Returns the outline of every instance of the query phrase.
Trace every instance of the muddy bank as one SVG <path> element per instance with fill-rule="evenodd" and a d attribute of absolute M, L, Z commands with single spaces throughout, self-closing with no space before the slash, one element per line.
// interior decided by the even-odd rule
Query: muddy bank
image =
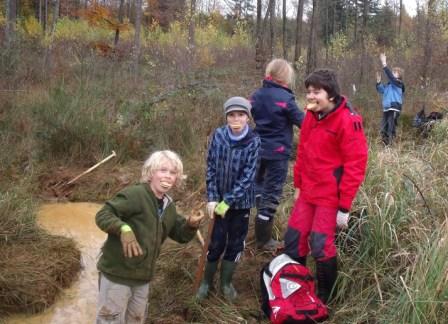
<path fill-rule="evenodd" d="M 97 292 L 97 281 L 96 260 L 106 235 L 96 227 L 94 219 L 97 211 L 102 205 L 90 203 L 60 203 L 43 205 L 39 210 L 38 217 L 38 222 L 43 228 L 47 229 L 50 233 L 73 238 L 76 242 L 82 253 L 82 268 L 78 280 L 69 288 L 62 291 L 55 304 L 42 313 L 34 315 L 19 315 L 7 318 L 5 323 L 12 324 L 20 324 L 24 323 L 35 324 L 90 323 L 94 323 Z"/>

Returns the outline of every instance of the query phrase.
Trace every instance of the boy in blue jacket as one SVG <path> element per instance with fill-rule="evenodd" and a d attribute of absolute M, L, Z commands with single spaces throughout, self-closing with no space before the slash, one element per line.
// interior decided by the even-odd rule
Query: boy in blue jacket
<path fill-rule="evenodd" d="M 257 248 L 265 250 L 274 250 L 279 246 L 278 241 L 272 239 L 272 231 L 275 213 L 280 201 L 288 170 L 288 161 L 290 157 L 293 139 L 293 125 L 300 127 L 305 115 L 297 106 L 294 95 L 290 88 L 294 83 L 294 71 L 291 65 L 284 59 L 274 59 L 267 65 L 262 87 L 255 91 L 251 97 L 252 113 L 256 125 L 255 130 L 261 138 L 261 147 L 259 163 L 256 178 L 257 214 L 255 221 L 255 232 Z"/>
<path fill-rule="evenodd" d="M 383 143 L 389 146 L 396 135 L 396 127 L 398 123 L 398 119 L 402 110 L 403 96 L 405 88 L 402 78 L 403 71 L 400 67 L 395 67 L 391 70 L 387 65 L 385 53 L 380 53 L 380 59 L 385 73 L 389 81 L 387 84 L 381 83 L 381 75 L 377 72 L 377 80 L 376 87 L 377 91 L 383 95 L 382 100 L 383 112 L 383 116 L 381 124 L 381 132 Z"/>
<path fill-rule="evenodd" d="M 214 133 L 208 149 L 206 182 L 208 203 L 207 204 L 207 211 L 210 218 L 216 217 L 208 252 L 204 276 L 196 296 L 198 300 L 204 299 L 213 285 L 213 278 L 222 254 L 220 285 L 221 291 L 226 299 L 232 301 L 236 298 L 237 293 L 232 284 L 232 277 L 245 245 L 245 240 L 248 230 L 250 208 L 255 206 L 254 180 L 260 144 L 260 139 L 248 125 L 251 114 L 251 104 L 247 99 L 240 97 L 232 97 L 225 102 L 224 109 L 227 124 L 217 129 Z"/>

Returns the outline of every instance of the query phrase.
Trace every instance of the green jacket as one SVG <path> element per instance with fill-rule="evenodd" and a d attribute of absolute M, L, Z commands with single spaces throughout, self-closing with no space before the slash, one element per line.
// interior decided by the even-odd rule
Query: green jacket
<path fill-rule="evenodd" d="M 102 248 L 102 253 L 96 267 L 110 280 L 119 284 L 134 285 L 147 283 L 151 280 L 155 267 L 155 263 L 160 253 L 162 243 L 168 237 L 180 243 L 186 243 L 194 237 L 196 229 L 188 226 L 185 218 L 177 214 L 175 206 L 171 199 L 167 195 L 164 199 L 164 209 L 159 212 L 157 199 L 148 184 L 137 184 L 126 188 L 118 193 L 115 197 L 105 203 L 103 207 L 96 215 L 96 223 L 99 228 L 109 234 Z M 124 256 L 120 239 L 120 227 L 127 223 L 132 229 L 143 251 L 143 255 L 138 257 L 126 258 Z"/>

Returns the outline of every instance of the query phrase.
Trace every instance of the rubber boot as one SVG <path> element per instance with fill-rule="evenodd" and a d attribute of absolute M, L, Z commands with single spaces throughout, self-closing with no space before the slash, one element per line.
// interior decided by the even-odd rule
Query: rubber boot
<path fill-rule="evenodd" d="M 196 300 L 200 301 L 204 299 L 208 296 L 209 291 L 213 288 L 213 280 L 215 273 L 217 269 L 218 262 L 216 261 L 214 262 L 207 262 L 205 267 L 204 276 L 199 287 L 196 296 Z"/>
<path fill-rule="evenodd" d="M 335 291 L 334 287 L 337 277 L 337 261 L 336 257 L 323 261 L 316 261 L 316 272 L 318 293 L 317 294 L 320 299 L 324 304 L 328 304 L 331 300 L 334 295 L 335 295 Z"/>
<path fill-rule="evenodd" d="M 275 251 L 280 246 L 280 242 L 273 239 L 272 236 L 273 225 L 274 223 L 273 219 L 269 220 L 263 220 L 257 217 L 256 216 L 255 223 L 255 229 L 256 245 L 258 249 L 269 251 Z"/>
<path fill-rule="evenodd" d="M 293 259 L 301 264 L 301 265 L 306 266 L 306 263 L 307 257 L 305 256 L 301 257 L 299 257 Z"/>
<path fill-rule="evenodd" d="M 237 292 L 232 284 L 232 278 L 237 265 L 237 263 L 225 260 L 223 260 L 221 264 L 221 274 L 220 278 L 221 284 L 220 289 L 221 287 L 221 291 L 225 298 L 229 301 L 234 301 L 237 296 Z"/>

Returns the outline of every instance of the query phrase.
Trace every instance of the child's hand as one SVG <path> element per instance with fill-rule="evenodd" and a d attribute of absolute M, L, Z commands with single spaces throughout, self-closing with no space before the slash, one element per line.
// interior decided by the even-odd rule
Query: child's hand
<path fill-rule="evenodd" d="M 207 213 L 210 219 L 213 219 L 214 217 L 215 211 L 216 205 L 217 207 L 218 202 L 208 202 L 207 205 L 206 210 L 207 208 Z"/>
<path fill-rule="evenodd" d="M 348 212 L 344 212 L 340 210 L 339 210 L 337 214 L 336 223 L 337 223 L 337 227 L 341 229 L 345 229 L 348 228 L 349 213 Z"/>
<path fill-rule="evenodd" d="M 380 83 L 381 81 L 381 74 L 378 72 L 376 72 L 376 77 L 377 83 Z"/>
<path fill-rule="evenodd" d="M 294 200 L 297 200 L 300 194 L 300 189 L 298 188 L 296 188 L 294 194 Z"/>
<path fill-rule="evenodd" d="M 223 218 L 224 218 L 226 213 L 230 207 L 224 200 L 217 205 L 215 209 L 215 213 Z"/>
<path fill-rule="evenodd" d="M 204 217 L 204 213 L 202 211 L 200 209 L 196 215 L 190 215 L 187 220 L 187 224 L 191 227 L 193 228 L 197 228 L 201 225 L 200 224 Z"/>
<path fill-rule="evenodd" d="M 143 252 L 138 242 L 137 241 L 133 231 L 132 230 L 128 225 L 123 225 L 121 228 L 121 232 L 120 239 L 122 244 L 124 256 L 128 258 L 130 258 L 136 256 L 143 255 Z"/>
<path fill-rule="evenodd" d="M 386 61 L 386 57 L 385 53 L 381 53 L 380 56 L 380 60 L 383 66 L 386 66 L 387 65 Z"/>

